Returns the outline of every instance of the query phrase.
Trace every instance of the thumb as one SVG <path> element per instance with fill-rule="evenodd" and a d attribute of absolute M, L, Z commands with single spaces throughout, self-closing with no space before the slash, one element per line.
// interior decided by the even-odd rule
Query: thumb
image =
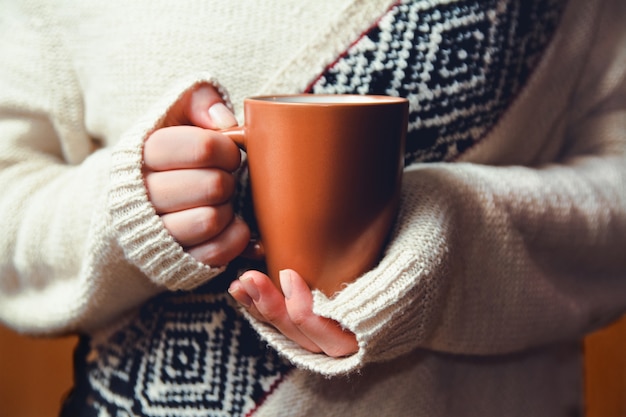
<path fill-rule="evenodd" d="M 191 92 L 187 109 L 186 114 L 191 123 L 199 127 L 216 130 L 232 127 L 238 124 L 233 114 L 224 103 L 222 97 L 214 86 L 207 84 L 203 84 Z"/>
<path fill-rule="evenodd" d="M 235 126 L 238 124 L 236 119 L 231 111 L 225 104 L 221 102 L 217 102 L 209 107 L 208 112 L 209 117 L 210 121 L 207 126 L 202 126 L 204 127 L 216 129 L 224 129 Z"/>
<path fill-rule="evenodd" d="M 163 126 L 192 125 L 207 129 L 218 130 L 236 126 L 237 122 L 234 116 L 224 103 L 221 95 L 213 85 L 204 83 L 186 92 L 174 106 L 170 109 L 163 122 Z"/>
<path fill-rule="evenodd" d="M 187 114 L 188 118 L 194 125 L 208 129 L 212 129 L 216 130 L 236 126 L 237 122 L 233 114 L 224 103 L 220 94 L 214 86 L 209 84 L 202 84 L 192 92 L 189 102 Z"/>

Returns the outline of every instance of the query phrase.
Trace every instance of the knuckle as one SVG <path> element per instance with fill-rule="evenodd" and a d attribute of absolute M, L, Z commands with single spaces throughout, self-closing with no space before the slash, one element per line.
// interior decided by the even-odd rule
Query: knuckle
<path fill-rule="evenodd" d="M 262 313 L 266 321 L 275 326 L 279 326 L 281 325 L 283 321 L 283 317 L 280 313 L 279 311 L 272 309 L 263 309 Z"/>
<path fill-rule="evenodd" d="M 240 225 L 232 221 L 212 239 L 210 243 L 203 245 L 200 255 L 200 261 L 209 265 L 216 266 L 220 266 L 225 265 L 241 253 L 247 243 L 245 239 L 249 234 L 246 224 Z"/>
<path fill-rule="evenodd" d="M 218 144 L 214 136 L 210 135 L 205 135 L 202 139 L 197 141 L 194 151 L 194 162 L 199 165 L 206 165 L 210 163 L 217 152 Z"/>
<path fill-rule="evenodd" d="M 295 311 L 297 312 L 290 312 L 289 317 L 290 315 L 290 319 L 296 326 L 300 327 L 304 326 L 307 322 L 309 318 L 309 315 L 303 312 Z"/>
<path fill-rule="evenodd" d="M 219 216 L 216 210 L 207 206 L 206 208 L 200 211 L 196 217 L 194 227 L 197 232 L 203 236 L 211 237 L 215 235 L 221 231 L 221 225 L 219 221 Z"/>
<path fill-rule="evenodd" d="M 216 267 L 218 266 L 222 266 L 228 263 L 231 259 L 229 255 L 229 252 L 223 245 L 209 244 L 203 248 L 202 252 L 199 256 L 199 261 L 208 265 Z"/>
<path fill-rule="evenodd" d="M 206 192 L 206 203 L 211 204 L 219 203 L 229 200 L 234 191 L 235 183 L 233 176 L 223 171 L 216 170 L 208 182 Z"/>

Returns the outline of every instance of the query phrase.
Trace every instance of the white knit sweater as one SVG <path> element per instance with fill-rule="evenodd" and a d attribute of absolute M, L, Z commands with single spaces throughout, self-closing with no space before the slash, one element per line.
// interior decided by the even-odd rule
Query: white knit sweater
<path fill-rule="evenodd" d="M 391 242 L 379 265 L 330 299 L 315 293 L 315 312 L 338 321 L 357 335 L 360 351 L 350 357 L 335 359 L 302 350 L 269 327 L 252 323 L 268 343 L 303 370 L 291 374 L 257 411 L 258 415 L 493 415 L 564 415 L 581 402 L 579 353 L 575 344 L 583 335 L 626 310 L 626 4 L 621 0 L 570 0 L 555 35 L 527 86 L 486 137 L 451 163 L 414 164 L 405 171 L 401 209 Z M 167 233 L 147 198 L 141 173 L 143 141 L 179 96 L 198 82 L 208 81 L 218 86 L 241 120 L 243 97 L 260 94 L 300 92 L 395 3 L 389 0 L 350 0 L 192 1 L 182 4 L 160 0 L 55 2 L 35 0 L 0 1 L 0 264 L 0 320 L 19 331 L 38 334 L 85 332 L 97 335 L 116 325 L 128 313 L 159 292 L 195 288 L 223 271 L 194 261 Z M 329 380 L 319 376 L 346 374 Z"/>

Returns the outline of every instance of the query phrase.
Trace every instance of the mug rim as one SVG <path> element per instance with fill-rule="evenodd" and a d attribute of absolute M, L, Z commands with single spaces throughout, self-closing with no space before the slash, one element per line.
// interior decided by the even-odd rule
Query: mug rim
<path fill-rule="evenodd" d="M 304 93 L 300 94 L 286 94 L 264 95 L 249 97 L 244 100 L 260 103 L 271 103 L 277 105 L 285 105 L 296 106 L 300 105 L 315 106 L 336 106 L 347 105 L 351 106 L 360 105 L 365 105 L 396 104 L 409 102 L 406 98 L 386 95 L 371 95 L 349 94 L 323 94 Z"/>

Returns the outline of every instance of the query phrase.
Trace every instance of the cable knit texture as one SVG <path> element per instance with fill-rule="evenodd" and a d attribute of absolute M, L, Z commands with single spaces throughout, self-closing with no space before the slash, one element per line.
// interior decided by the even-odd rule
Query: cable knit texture
<path fill-rule="evenodd" d="M 0 7 L 0 77 L 0 321 L 20 331 L 35 334 L 81 333 L 77 359 L 79 383 L 68 404 L 86 415 L 228 415 L 291 416 L 390 415 L 457 416 L 566 416 L 582 412 L 579 339 L 626 311 L 626 4 L 621 0 L 586 1 L 346 0 L 191 1 L 178 4 L 162 0 L 125 2 L 5 0 Z M 314 291 L 314 310 L 357 334 L 359 352 L 336 359 L 305 351 L 271 327 L 241 313 L 226 293 L 227 284 L 245 264 L 216 268 L 196 262 L 170 237 L 149 201 L 141 173 L 143 144 L 184 92 L 202 82 L 216 85 L 241 122 L 243 98 L 259 94 L 315 92 L 404 95 L 411 105 L 401 209 L 380 264 L 330 298 Z M 236 202 L 250 211 L 244 170 Z"/>

